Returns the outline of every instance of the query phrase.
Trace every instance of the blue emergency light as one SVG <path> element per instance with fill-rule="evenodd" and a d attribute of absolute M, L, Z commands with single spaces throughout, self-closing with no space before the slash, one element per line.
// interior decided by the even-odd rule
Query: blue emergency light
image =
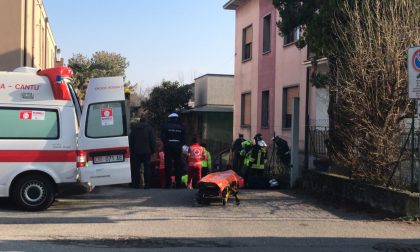
<path fill-rule="evenodd" d="M 56 84 L 62 84 L 64 80 L 63 76 L 59 75 L 57 75 L 56 78 Z"/>

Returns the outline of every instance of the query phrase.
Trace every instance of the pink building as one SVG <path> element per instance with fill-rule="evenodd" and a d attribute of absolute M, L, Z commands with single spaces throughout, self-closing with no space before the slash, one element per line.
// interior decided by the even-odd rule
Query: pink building
<path fill-rule="evenodd" d="M 300 149 L 304 150 L 305 138 L 305 123 L 316 126 L 320 122 L 327 123 L 328 117 L 326 111 L 328 101 L 325 90 L 318 90 L 310 85 L 308 81 L 310 66 L 308 60 L 308 52 L 306 48 L 299 50 L 294 44 L 299 37 L 300 29 L 284 37 L 279 36 L 276 22 L 279 18 L 279 13 L 272 4 L 272 0 L 231 0 L 223 6 L 229 10 L 235 10 L 236 14 L 235 64 L 234 111 L 234 139 L 240 133 L 244 134 L 245 138 L 251 139 L 256 133 L 260 132 L 268 143 L 275 132 L 290 143 L 291 138 L 292 104 L 293 97 L 300 97 L 299 134 L 299 141 Z"/>

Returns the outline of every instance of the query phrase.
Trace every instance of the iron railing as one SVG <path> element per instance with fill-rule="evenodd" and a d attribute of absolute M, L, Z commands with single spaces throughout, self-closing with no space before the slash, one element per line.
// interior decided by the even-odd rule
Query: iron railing
<path fill-rule="evenodd" d="M 412 130 L 410 128 L 403 130 L 399 141 L 400 147 L 400 157 L 393 167 L 392 166 L 393 171 L 388 180 L 388 182 L 385 186 L 399 189 L 408 190 L 415 192 L 419 190 L 418 180 L 420 171 L 420 131 Z M 331 172 L 332 163 L 328 155 L 327 146 L 329 139 L 329 127 L 308 126 L 308 155 L 307 160 L 313 163 L 308 166 L 325 172 Z"/>

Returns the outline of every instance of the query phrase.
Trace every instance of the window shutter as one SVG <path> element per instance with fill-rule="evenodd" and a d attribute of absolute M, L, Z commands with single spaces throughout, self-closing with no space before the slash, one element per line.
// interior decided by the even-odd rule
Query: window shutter
<path fill-rule="evenodd" d="M 287 109 L 286 113 L 288 114 L 292 114 L 292 110 L 293 98 L 295 97 L 299 97 L 299 88 L 297 87 L 292 87 L 287 89 L 287 103 L 286 107 Z"/>
<path fill-rule="evenodd" d="M 246 29 L 245 40 L 245 44 L 247 44 L 252 43 L 252 39 L 253 33 L 252 26 L 251 26 L 247 28 Z"/>

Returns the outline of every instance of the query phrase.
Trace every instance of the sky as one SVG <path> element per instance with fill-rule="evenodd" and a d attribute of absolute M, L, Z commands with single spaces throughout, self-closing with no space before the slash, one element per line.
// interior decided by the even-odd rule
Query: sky
<path fill-rule="evenodd" d="M 195 78 L 208 73 L 219 74 L 233 74 L 234 62 L 234 35 L 235 15 L 234 11 L 222 9 L 227 0 L 83 0 L 43 0 L 57 45 L 66 61 L 76 53 L 80 53 L 89 57 L 95 52 L 102 50 L 119 53 L 128 60 L 130 65 L 126 71 L 127 80 L 140 84 L 138 89 L 145 90 L 160 84 L 163 79 L 187 84 L 192 83 Z"/>

